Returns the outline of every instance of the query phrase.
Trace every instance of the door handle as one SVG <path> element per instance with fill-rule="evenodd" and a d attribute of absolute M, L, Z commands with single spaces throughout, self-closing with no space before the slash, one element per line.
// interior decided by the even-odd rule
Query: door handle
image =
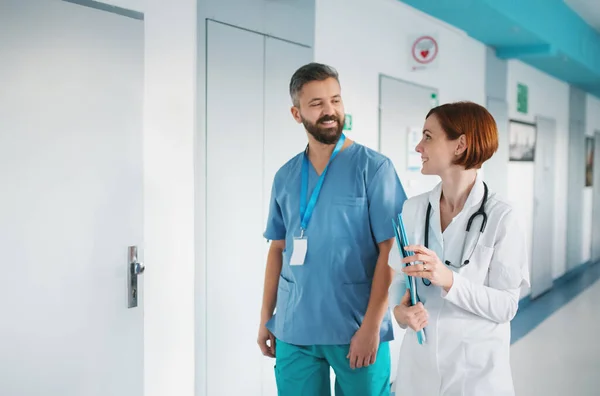
<path fill-rule="evenodd" d="M 128 275 L 128 308 L 132 308 L 137 307 L 138 303 L 138 275 L 140 275 L 144 272 L 145 268 L 143 264 L 138 261 L 138 253 L 137 246 L 129 246 L 128 251 L 127 273 Z"/>

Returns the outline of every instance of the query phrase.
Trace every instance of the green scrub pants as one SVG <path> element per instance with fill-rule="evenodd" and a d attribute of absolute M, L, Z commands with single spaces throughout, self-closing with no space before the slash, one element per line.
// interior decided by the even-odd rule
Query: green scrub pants
<path fill-rule="evenodd" d="M 374 365 L 352 370 L 348 358 L 349 345 L 332 345 L 298 346 L 289 344 L 276 339 L 276 357 L 275 374 L 279 396 L 331 396 L 330 373 L 330 366 L 334 370 L 336 378 L 335 387 L 335 396 L 390 396 L 390 351 L 388 342 L 381 342 Z"/>

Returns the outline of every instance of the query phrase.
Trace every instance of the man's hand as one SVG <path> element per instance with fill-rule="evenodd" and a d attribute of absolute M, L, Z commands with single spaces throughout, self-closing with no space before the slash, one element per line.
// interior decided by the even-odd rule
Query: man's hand
<path fill-rule="evenodd" d="M 373 329 L 365 327 L 361 327 L 352 338 L 349 352 L 347 356 L 350 360 L 350 366 L 352 369 L 365 367 L 375 363 L 380 340 L 379 329 Z"/>
<path fill-rule="evenodd" d="M 275 358 L 275 338 L 271 332 L 267 328 L 264 324 L 260 324 L 257 342 L 264 356 Z"/>
<path fill-rule="evenodd" d="M 266 323 L 273 317 L 273 313 L 275 309 L 277 300 L 277 293 L 282 264 L 282 253 L 285 248 L 285 240 L 275 240 L 271 242 L 267 258 L 267 263 L 265 271 L 265 276 L 263 296 L 260 318 L 260 324 L 258 334 L 257 342 L 264 356 L 275 358 L 275 337 L 266 327 Z"/>

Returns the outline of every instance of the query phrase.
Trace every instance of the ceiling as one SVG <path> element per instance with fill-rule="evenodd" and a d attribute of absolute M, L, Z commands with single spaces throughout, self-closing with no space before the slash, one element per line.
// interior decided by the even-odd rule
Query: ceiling
<path fill-rule="evenodd" d="M 600 32 L 600 0 L 564 0 L 566 4 L 591 26 Z"/>
<path fill-rule="evenodd" d="M 409 5 L 462 30 L 475 39 L 495 48 L 497 56 L 503 59 L 517 59 L 596 96 L 600 97 L 600 29 L 592 28 L 591 23 L 600 26 L 600 0 L 442 0 L 399 0 Z M 578 14 L 584 14 L 589 23 Z"/>

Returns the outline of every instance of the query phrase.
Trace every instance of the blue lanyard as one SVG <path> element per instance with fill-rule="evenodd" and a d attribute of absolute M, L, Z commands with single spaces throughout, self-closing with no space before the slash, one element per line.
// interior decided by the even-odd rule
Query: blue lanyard
<path fill-rule="evenodd" d="M 300 208 L 301 230 L 301 238 L 302 238 L 310 220 L 326 175 L 328 169 L 330 164 L 340 151 L 345 141 L 345 136 L 343 133 L 339 139 L 330 158 L 328 163 L 320 176 L 318 181 L 307 205 L 308 177 L 308 156 L 306 152 L 304 154 L 302 169 L 302 178 Z"/>

